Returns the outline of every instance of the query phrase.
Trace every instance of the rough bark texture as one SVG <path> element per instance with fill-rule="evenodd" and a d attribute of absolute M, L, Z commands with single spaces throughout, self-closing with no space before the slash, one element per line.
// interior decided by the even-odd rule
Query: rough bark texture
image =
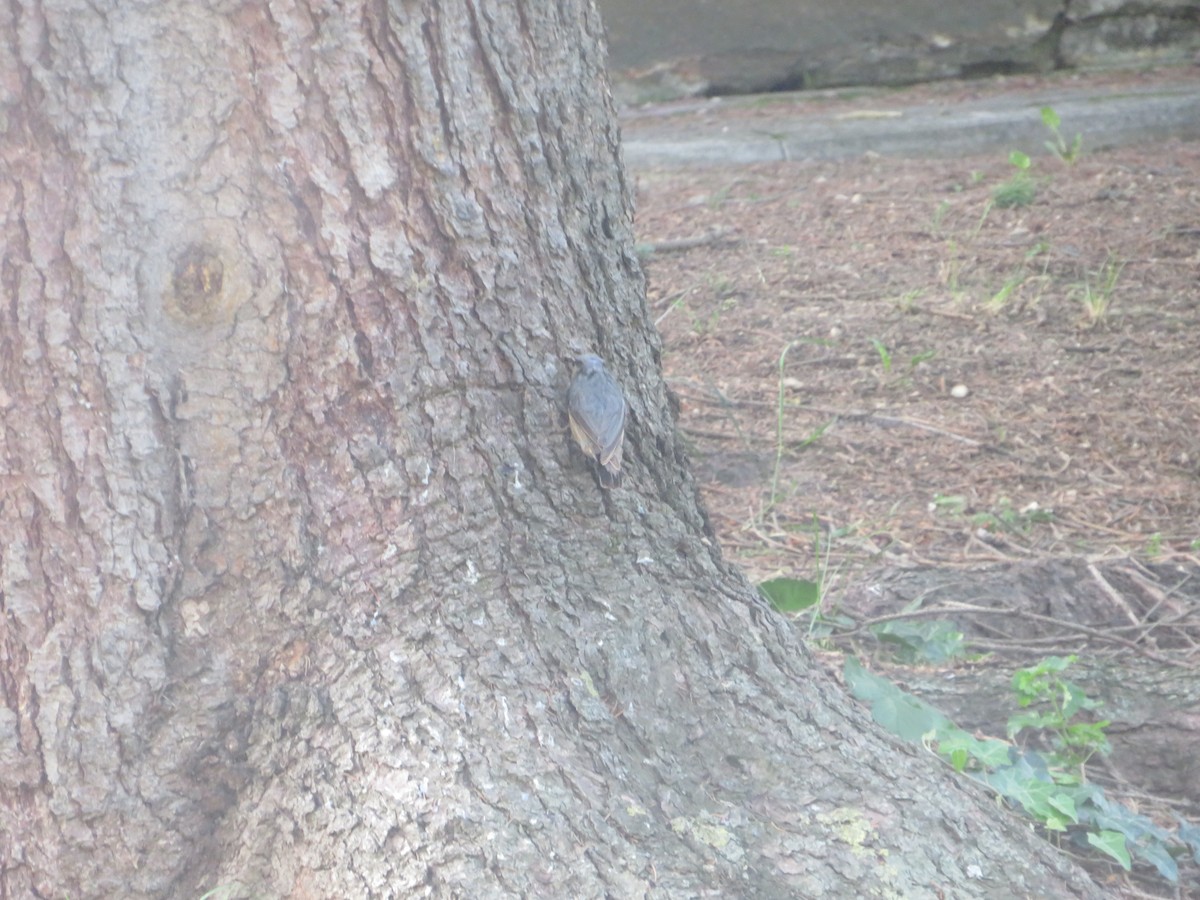
<path fill-rule="evenodd" d="M 644 305 L 597 20 L 591 4 L 487 2 L 341 4 L 134 4 L 112 1 L 4 7 L 2 75 L 10 91 L 0 149 L 4 303 L 0 342 L 3 473 L 0 479 L 0 692 L 0 896 L 293 896 L 925 896 L 1096 895 L 1094 885 L 987 800 L 880 735 L 817 668 L 787 626 L 763 608 L 709 541 L 675 434 Z M 605 355 L 631 400 L 625 491 L 601 492 L 561 429 L 566 360 L 585 348 Z"/>

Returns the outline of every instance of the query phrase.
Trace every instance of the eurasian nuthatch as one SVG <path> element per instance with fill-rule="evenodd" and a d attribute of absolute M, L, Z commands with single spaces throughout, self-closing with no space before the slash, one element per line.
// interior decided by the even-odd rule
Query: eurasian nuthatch
<path fill-rule="evenodd" d="M 600 462 L 599 478 L 602 488 L 612 488 L 620 485 L 625 420 L 627 406 L 620 386 L 607 371 L 603 361 L 595 355 L 588 354 L 578 357 L 579 370 L 573 379 L 567 393 L 568 419 L 572 436 L 587 457 Z"/>

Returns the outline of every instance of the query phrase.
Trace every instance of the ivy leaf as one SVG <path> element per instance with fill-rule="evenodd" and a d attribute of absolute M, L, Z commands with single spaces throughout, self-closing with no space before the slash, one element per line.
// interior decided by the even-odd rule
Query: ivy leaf
<path fill-rule="evenodd" d="M 1010 761 L 1010 744 L 994 738 L 980 739 L 957 727 L 952 727 L 937 736 L 937 751 L 944 756 L 947 756 L 958 771 L 962 772 L 968 760 L 974 759 L 981 768 L 990 770 L 1002 766 L 1008 765 Z"/>
<path fill-rule="evenodd" d="M 869 629 L 883 642 L 894 644 L 899 648 L 898 657 L 905 662 L 928 662 L 937 664 L 960 655 L 963 650 L 963 634 L 948 620 L 937 619 L 933 620 L 913 621 L 898 620 L 882 623 Z"/>
<path fill-rule="evenodd" d="M 759 589 L 778 611 L 785 613 L 799 612 L 814 606 L 820 599 L 819 585 L 814 581 L 781 577 L 761 583 Z"/>
<path fill-rule="evenodd" d="M 1120 864 L 1124 870 L 1129 871 L 1131 867 L 1131 860 L 1130 855 L 1126 847 L 1125 838 L 1121 833 L 1112 831 L 1103 831 L 1098 834 L 1093 832 L 1086 835 L 1089 844 L 1109 856 Z"/>
<path fill-rule="evenodd" d="M 1065 829 L 1063 816 L 1057 811 L 1052 801 L 1060 801 L 1061 789 L 1052 782 L 1029 777 L 1020 771 L 1018 766 L 1010 766 L 985 775 L 982 780 L 1007 799 L 1018 805 L 1048 828 L 1061 831 Z"/>
<path fill-rule="evenodd" d="M 1134 844 L 1134 853 L 1141 859 L 1154 865 L 1161 877 L 1173 884 L 1179 884 L 1178 864 L 1171 855 L 1165 845 L 1159 842 L 1149 842 Z"/>
<path fill-rule="evenodd" d="M 951 723 L 944 714 L 910 694 L 901 690 L 888 680 L 867 671 L 852 657 L 848 657 L 844 667 L 844 677 L 853 694 L 860 700 L 870 704 L 872 715 L 878 724 L 907 741 L 918 743 L 930 732 L 936 733 L 951 727 Z"/>
<path fill-rule="evenodd" d="M 1078 822 L 1075 803 L 1072 797 L 1068 794 L 1063 793 L 1059 793 L 1050 797 L 1048 800 L 1049 805 L 1059 812 L 1064 819 L 1069 823 L 1074 824 Z"/>
<path fill-rule="evenodd" d="M 965 770 L 966 765 L 969 759 L 969 756 L 966 750 L 960 748 L 954 750 L 949 753 L 949 758 L 952 765 L 956 772 L 961 773 Z"/>
<path fill-rule="evenodd" d="M 1200 865 L 1200 827 L 1180 817 L 1177 817 L 1179 823 L 1178 832 L 1180 839 L 1184 841 L 1192 852 L 1193 860 Z"/>

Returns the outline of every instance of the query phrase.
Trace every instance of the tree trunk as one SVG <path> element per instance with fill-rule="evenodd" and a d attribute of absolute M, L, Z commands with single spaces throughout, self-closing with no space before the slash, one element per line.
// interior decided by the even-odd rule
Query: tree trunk
<path fill-rule="evenodd" d="M 3 661 L 0 667 L 0 897 L 191 897 L 216 889 L 225 897 L 596 896 L 1097 896 L 1093 884 L 989 799 L 881 735 L 815 665 L 787 625 L 763 606 L 710 540 L 676 436 L 645 306 L 596 11 L 588 1 L 298 4 L 43 3 L 7 6 L 2 171 L 5 297 L 0 352 Z M 568 360 L 583 350 L 602 354 L 629 396 L 624 489 L 602 492 L 562 428 Z"/>

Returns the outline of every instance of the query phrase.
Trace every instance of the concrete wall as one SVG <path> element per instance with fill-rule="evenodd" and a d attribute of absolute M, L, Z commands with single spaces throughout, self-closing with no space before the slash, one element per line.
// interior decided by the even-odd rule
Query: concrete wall
<path fill-rule="evenodd" d="M 677 97 L 862 84 L 899 84 L 940 78 L 1184 60 L 1200 50 L 1200 3 L 1195 0 L 971 0 L 845 0 L 841 3 L 818 0 L 598 0 L 609 35 L 610 61 L 619 98 L 631 102 Z"/>

